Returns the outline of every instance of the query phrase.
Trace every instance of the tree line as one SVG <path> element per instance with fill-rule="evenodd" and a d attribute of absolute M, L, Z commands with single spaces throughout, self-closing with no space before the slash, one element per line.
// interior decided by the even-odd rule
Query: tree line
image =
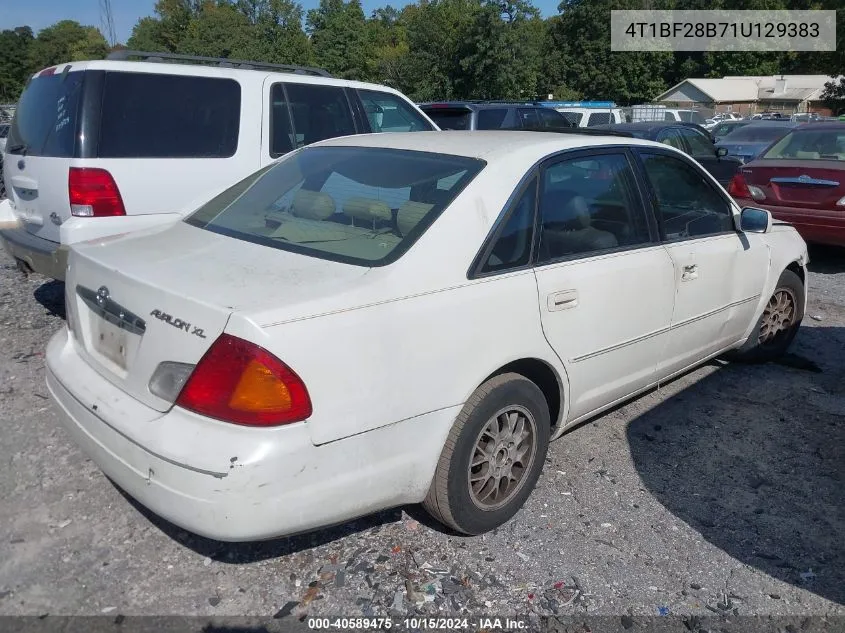
<path fill-rule="evenodd" d="M 556 99 L 602 99 L 624 104 L 646 102 L 686 77 L 720 77 L 728 75 L 816 74 L 839 75 L 845 68 L 845 10 L 837 11 L 837 51 L 832 53 L 762 53 L 756 52 L 630 53 L 610 52 L 610 11 L 614 9 L 760 9 L 836 9 L 841 0 L 561 0 L 558 14 L 544 19 L 530 0 L 418 0 L 399 9 L 388 5 L 366 15 L 359 0 L 320 0 L 317 7 L 306 12 L 296 0 L 158 0 L 153 16 L 140 18 L 124 46 L 133 49 L 323 67 L 337 77 L 370 81 L 395 87 L 417 101 L 449 99 L 537 99 L 553 94 Z M 15 100 L 31 74 L 41 68 L 61 62 L 104 57 L 111 50 L 99 29 L 64 20 L 35 34 L 26 26 L 0 32 L 0 102 Z M 835 108 L 845 103 L 845 82 L 827 90 Z"/>

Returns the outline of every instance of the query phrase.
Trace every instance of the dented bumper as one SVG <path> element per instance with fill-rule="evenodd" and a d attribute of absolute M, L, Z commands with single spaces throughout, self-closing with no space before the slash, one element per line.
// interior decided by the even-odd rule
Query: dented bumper
<path fill-rule="evenodd" d="M 224 541 L 251 541 L 292 534 L 343 521 L 388 507 L 421 501 L 425 496 L 446 435 L 460 407 L 443 410 L 321 446 L 313 445 L 305 422 L 271 429 L 248 428 L 205 418 L 176 407 L 163 414 L 131 398 L 92 369 L 73 349 L 76 344 L 65 328 L 52 338 L 47 348 L 47 383 L 64 424 L 76 442 L 111 480 L 143 505 L 173 523 L 196 534 Z"/>

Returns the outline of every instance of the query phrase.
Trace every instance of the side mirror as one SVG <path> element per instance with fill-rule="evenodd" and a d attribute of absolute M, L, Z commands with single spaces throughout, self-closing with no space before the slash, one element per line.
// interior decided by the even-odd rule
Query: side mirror
<path fill-rule="evenodd" d="M 719 147 L 717 148 L 716 149 L 716 155 L 719 159 L 720 158 L 728 155 L 728 149 L 724 147 Z"/>
<path fill-rule="evenodd" d="M 757 233 L 766 233 L 770 232 L 772 225 L 772 217 L 770 212 L 764 209 L 752 207 L 745 207 L 741 209 L 740 220 L 740 229 L 742 232 Z"/>

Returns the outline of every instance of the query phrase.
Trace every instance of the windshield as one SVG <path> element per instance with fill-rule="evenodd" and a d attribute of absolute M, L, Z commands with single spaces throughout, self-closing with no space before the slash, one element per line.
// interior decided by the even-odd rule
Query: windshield
<path fill-rule="evenodd" d="M 771 142 L 781 137 L 789 131 L 789 128 L 782 125 L 773 126 L 757 125 L 748 125 L 732 131 L 723 138 L 721 142 Z"/>
<path fill-rule="evenodd" d="M 845 125 L 841 129 L 809 130 L 796 130 L 791 132 L 768 150 L 761 158 L 772 159 L 841 160 L 845 160 Z"/>
<path fill-rule="evenodd" d="M 450 155 L 383 148 L 327 146 L 305 148 L 260 171 L 214 198 L 185 220 L 192 225 L 249 242 L 330 260 L 365 266 L 381 266 L 395 261 L 412 245 L 485 165 L 483 160 Z"/>
<path fill-rule="evenodd" d="M 469 130 L 471 126 L 471 110 L 464 108 L 427 108 L 423 107 L 422 109 L 438 126 L 442 130 Z"/>

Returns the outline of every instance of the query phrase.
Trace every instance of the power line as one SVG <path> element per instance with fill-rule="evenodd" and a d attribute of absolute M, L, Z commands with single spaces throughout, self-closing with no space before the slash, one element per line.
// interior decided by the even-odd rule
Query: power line
<path fill-rule="evenodd" d="M 103 32 L 111 47 L 114 47 L 116 43 L 116 36 L 112 10 L 111 5 L 111 0 L 99 0 L 100 10 L 100 19 Z"/>

